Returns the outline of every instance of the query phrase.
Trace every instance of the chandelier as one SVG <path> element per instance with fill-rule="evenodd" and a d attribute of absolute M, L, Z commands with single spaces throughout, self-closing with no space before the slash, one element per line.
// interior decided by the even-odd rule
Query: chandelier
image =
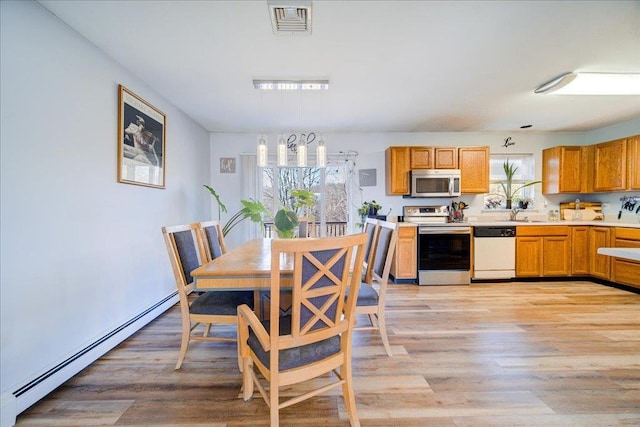
<path fill-rule="evenodd" d="M 277 166 L 284 167 L 288 166 L 289 150 L 295 154 L 296 162 L 296 166 L 301 167 L 308 167 L 308 147 L 315 142 L 316 138 L 315 132 L 308 133 L 302 133 L 298 135 L 294 133 L 287 138 L 281 133 L 279 137 L 276 152 Z M 259 90 L 278 90 L 282 91 L 289 90 L 327 90 L 329 84 L 328 80 L 253 80 L 254 87 Z M 268 137 L 262 131 L 258 137 L 257 152 L 257 165 L 260 167 L 266 167 L 268 163 Z M 316 144 L 316 167 L 326 167 L 327 154 L 325 137 L 321 135 Z"/>

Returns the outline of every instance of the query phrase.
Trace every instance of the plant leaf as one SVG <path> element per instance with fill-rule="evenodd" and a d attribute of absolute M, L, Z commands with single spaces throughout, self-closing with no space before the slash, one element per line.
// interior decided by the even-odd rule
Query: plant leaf
<path fill-rule="evenodd" d="M 222 202 L 219 196 L 213 188 L 207 185 L 203 186 L 208 189 L 215 199 L 219 207 L 223 213 L 227 213 L 227 209 L 225 205 Z"/>

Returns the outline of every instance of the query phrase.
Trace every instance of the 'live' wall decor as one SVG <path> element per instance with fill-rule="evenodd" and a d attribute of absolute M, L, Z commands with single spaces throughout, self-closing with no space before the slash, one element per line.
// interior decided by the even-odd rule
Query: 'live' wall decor
<path fill-rule="evenodd" d="M 158 188 L 165 188 L 165 151 L 166 115 L 156 108 L 123 86 L 119 84 L 118 133 L 118 182 Z"/>

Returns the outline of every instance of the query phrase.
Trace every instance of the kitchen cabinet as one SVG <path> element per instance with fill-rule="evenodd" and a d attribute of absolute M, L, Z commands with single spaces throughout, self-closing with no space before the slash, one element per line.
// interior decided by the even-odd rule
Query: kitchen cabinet
<path fill-rule="evenodd" d="M 458 169 L 458 155 L 457 148 L 453 147 L 434 147 L 434 169 Z"/>
<path fill-rule="evenodd" d="M 594 192 L 609 191 L 616 191 L 625 190 L 627 185 L 627 138 L 606 142 L 594 145 Z"/>
<path fill-rule="evenodd" d="M 594 158 L 595 148 L 592 144 L 591 146 L 581 146 L 581 154 L 580 193 L 594 193 Z"/>
<path fill-rule="evenodd" d="M 640 288 L 640 262 L 635 261 L 622 258 L 611 257 L 611 280 L 615 282 Z M 618 227 L 614 228 L 613 247 L 634 248 L 640 248 L 640 229 Z"/>
<path fill-rule="evenodd" d="M 411 147 L 410 150 L 411 165 L 411 169 L 432 169 L 434 166 L 434 147 Z"/>
<path fill-rule="evenodd" d="M 640 190 L 640 134 L 632 137 L 627 140 L 627 178 L 628 180 L 627 189 L 632 190 Z"/>
<path fill-rule="evenodd" d="M 461 171 L 461 192 L 464 194 L 479 193 L 489 193 L 490 177 L 489 163 L 490 150 L 488 146 L 478 146 L 474 147 L 458 147 L 458 164 Z"/>
<path fill-rule="evenodd" d="M 608 256 L 597 254 L 597 249 L 601 247 L 611 247 L 611 228 L 607 227 L 591 226 L 589 230 L 589 247 L 590 269 L 590 275 L 596 277 L 608 280 L 610 279 L 611 263 L 611 258 Z"/>
<path fill-rule="evenodd" d="M 558 146 L 542 150 L 542 194 L 548 194 L 571 193 L 581 193 L 582 173 L 582 163 L 581 159 L 582 147 L 578 146 Z"/>
<path fill-rule="evenodd" d="M 588 276 L 590 273 L 589 240 L 589 226 L 571 226 L 571 275 L 576 276 Z"/>
<path fill-rule="evenodd" d="M 571 256 L 569 226 L 518 226 L 516 233 L 516 277 L 545 277 L 566 276 L 570 274 Z"/>
<path fill-rule="evenodd" d="M 386 168 L 385 179 L 386 195 L 407 195 L 410 191 L 410 187 L 409 174 L 411 165 L 410 152 L 410 147 L 389 147 L 385 152 L 385 164 Z"/>
<path fill-rule="evenodd" d="M 391 266 L 391 275 L 395 281 L 415 281 L 417 278 L 417 226 L 398 226 L 398 237 L 394 254 Z"/>

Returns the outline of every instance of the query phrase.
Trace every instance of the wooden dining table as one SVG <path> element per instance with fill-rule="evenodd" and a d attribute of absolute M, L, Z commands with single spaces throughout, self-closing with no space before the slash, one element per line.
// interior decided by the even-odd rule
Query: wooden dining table
<path fill-rule="evenodd" d="M 200 266 L 191 272 L 195 285 L 195 289 L 199 291 L 248 289 L 255 290 L 269 290 L 271 273 L 271 238 L 258 238 L 247 242 L 230 250 L 221 256 Z M 293 276 L 293 255 L 281 254 L 281 282 L 284 288 Z"/>

